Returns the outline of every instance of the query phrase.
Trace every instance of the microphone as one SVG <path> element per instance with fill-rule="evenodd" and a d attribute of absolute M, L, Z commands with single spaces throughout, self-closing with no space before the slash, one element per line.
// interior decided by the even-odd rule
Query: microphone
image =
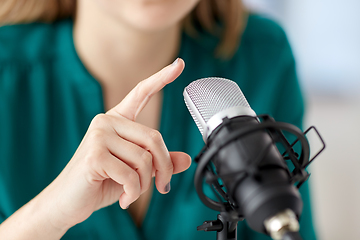
<path fill-rule="evenodd" d="M 309 143 L 299 128 L 287 123 L 276 122 L 270 116 L 266 115 L 257 116 L 251 108 L 239 87 L 235 82 L 222 78 L 203 78 L 190 83 L 184 90 L 184 100 L 193 118 L 203 137 L 205 144 L 204 148 L 195 159 L 198 164 L 194 178 L 195 187 L 200 198 L 205 205 L 222 213 L 217 221 L 207 221 L 197 230 L 218 231 L 218 238 L 225 239 L 236 239 L 236 222 L 245 218 L 249 226 L 256 231 L 269 235 L 274 239 L 301 239 L 297 232 L 299 231 L 299 224 L 298 220 L 301 214 L 303 205 L 298 189 L 309 176 L 305 169 L 308 165 L 325 147 L 324 143 L 316 129 L 312 127 L 305 132 L 314 129 L 323 143 L 323 148 L 309 162 Z M 203 189 L 204 181 L 210 185 L 216 194 L 218 201 L 205 196 Z M 293 134 L 298 138 L 294 143 L 290 144 L 284 135 L 283 131 Z M 297 154 L 292 147 L 298 142 L 302 145 L 301 155 Z M 290 171 L 285 161 L 290 159 L 294 166 L 294 170 Z M 280 154 L 277 144 L 281 144 L 285 149 L 284 153 Z M 225 235 L 219 235 L 219 231 L 226 231 Z M 224 220 L 231 223 L 224 226 Z"/>

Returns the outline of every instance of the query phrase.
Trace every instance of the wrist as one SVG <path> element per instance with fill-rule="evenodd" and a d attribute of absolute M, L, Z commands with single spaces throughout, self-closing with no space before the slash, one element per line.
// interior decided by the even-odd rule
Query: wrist
<path fill-rule="evenodd" d="M 39 239 L 59 239 L 66 233 L 68 229 L 73 226 L 69 224 L 64 220 L 62 219 L 59 211 L 53 206 L 54 200 L 45 198 L 43 192 L 42 192 L 28 203 L 27 210 L 27 215 L 33 219 L 32 223 L 33 221 L 32 227 L 37 231 L 39 236 L 45 237 Z"/>
<path fill-rule="evenodd" d="M 70 227 L 65 224 L 62 224 L 59 222 L 54 221 L 54 217 L 49 209 L 49 205 L 43 202 L 41 194 L 40 194 L 19 209 L 3 222 L 0 226 L 0 239 L 7 239 L 11 240 L 24 239 L 32 239 L 45 240 L 59 239 L 63 236 Z"/>
<path fill-rule="evenodd" d="M 52 188 L 53 182 L 31 201 L 32 207 L 31 205 L 32 210 L 38 217 L 38 223 L 43 221 L 43 225 L 46 225 L 46 230 L 53 233 L 57 234 L 61 234 L 61 236 L 66 233 L 66 231 L 76 224 L 71 224 L 66 215 L 59 206 L 57 199 L 56 194 L 52 194 L 55 189 L 53 191 Z"/>

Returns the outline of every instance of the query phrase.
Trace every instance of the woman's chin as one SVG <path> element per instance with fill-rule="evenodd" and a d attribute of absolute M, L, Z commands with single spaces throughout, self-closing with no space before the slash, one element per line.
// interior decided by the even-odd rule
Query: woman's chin
<path fill-rule="evenodd" d="M 148 16 L 141 15 L 143 16 L 136 17 L 132 16 L 132 17 L 127 19 L 127 20 L 123 19 L 121 20 L 125 20 L 126 24 L 133 29 L 145 32 L 159 32 L 167 30 L 171 28 L 179 26 L 179 24 L 182 20 L 180 15 L 178 18 L 170 17 L 163 17 L 165 16 L 160 17 L 157 15 L 146 15 Z"/>

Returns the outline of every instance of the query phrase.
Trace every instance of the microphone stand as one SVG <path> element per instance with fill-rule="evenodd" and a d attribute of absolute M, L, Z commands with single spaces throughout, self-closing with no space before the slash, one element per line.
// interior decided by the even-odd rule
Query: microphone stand
<path fill-rule="evenodd" d="M 225 211 L 221 211 L 217 216 L 217 220 L 211 221 L 205 221 L 202 225 L 197 227 L 198 232 L 199 231 L 207 231 L 205 232 L 213 231 L 217 231 L 217 240 L 237 240 L 237 225 L 238 221 L 241 221 L 245 219 L 241 217 L 240 217 L 233 211 L 231 211 L 231 208 L 229 204 L 225 204 Z"/>
<path fill-rule="evenodd" d="M 297 232 L 289 232 L 285 233 L 282 239 L 283 240 L 302 240 L 302 239 L 299 233 Z"/>
<path fill-rule="evenodd" d="M 217 233 L 217 240 L 237 240 L 237 223 L 245 219 L 237 216 L 236 212 L 232 211 L 229 204 L 227 204 L 226 210 L 221 212 L 217 216 L 217 220 L 211 221 L 205 221 L 202 225 L 197 227 L 197 231 L 207 231 L 205 232 L 216 231 Z M 286 228 L 290 227 L 286 224 L 283 225 L 284 231 L 279 230 L 274 234 L 270 234 L 273 239 L 282 240 L 303 240 L 298 231 L 292 231 Z"/>

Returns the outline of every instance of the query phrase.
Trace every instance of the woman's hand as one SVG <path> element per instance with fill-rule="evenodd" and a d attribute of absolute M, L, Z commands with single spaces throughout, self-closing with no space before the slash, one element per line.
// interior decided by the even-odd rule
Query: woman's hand
<path fill-rule="evenodd" d="M 55 180 L 49 185 L 37 196 L 13 214 L 0 225 L 0 239 L 60 239 L 69 228 L 87 219 L 94 211 L 119 201 L 121 207 L 126 208 L 150 187 L 152 177 L 155 176 L 156 187 L 160 193 L 166 193 L 171 189 L 169 184 L 173 174 L 185 171 L 190 165 L 192 159 L 185 153 L 168 151 L 159 132 L 139 124 L 135 122 L 136 117 L 152 96 L 178 77 L 184 68 L 184 61 L 180 59 L 147 79 L 139 83 L 118 105 L 104 114 L 97 115 L 91 123 L 82 141 L 74 155 L 67 165 Z"/>
<path fill-rule="evenodd" d="M 173 64 L 166 67 L 160 71 L 137 85 L 118 105 L 104 114 L 97 115 L 92 121 L 87 132 L 73 157 L 57 178 L 43 191 L 37 196 L 38 201 L 46 205 L 51 213 L 50 223 L 59 228 L 68 228 L 86 219 L 96 210 L 119 201 L 120 206 L 125 209 L 150 187 L 152 177 L 155 176 L 156 189 L 161 193 L 167 193 L 170 189 L 170 181 L 173 174 L 184 171 L 190 166 L 191 160 L 187 153 L 177 152 L 168 152 L 161 135 L 158 131 L 146 127 L 135 122 L 137 116 L 152 96 L 178 77 L 184 68 L 184 61 L 178 58 Z"/>

